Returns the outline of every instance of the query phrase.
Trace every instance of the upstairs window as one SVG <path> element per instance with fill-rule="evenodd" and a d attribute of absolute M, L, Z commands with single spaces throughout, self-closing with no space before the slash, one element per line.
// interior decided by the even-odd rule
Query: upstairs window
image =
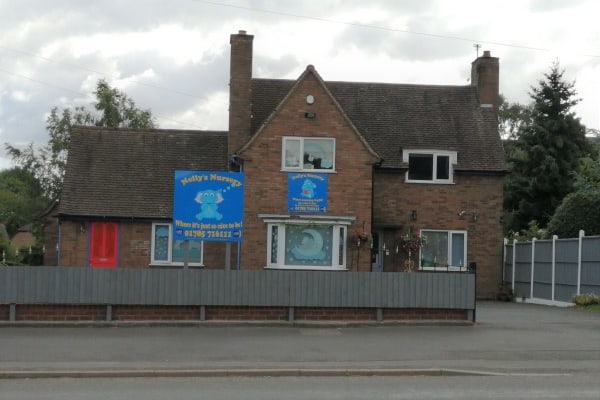
<path fill-rule="evenodd" d="M 456 164 L 457 156 L 456 152 L 433 151 L 427 150 L 403 150 L 403 158 L 404 162 L 408 162 L 408 170 L 406 174 L 406 181 L 420 183 L 444 183 L 446 184 L 453 183 L 453 165 Z"/>
<path fill-rule="evenodd" d="M 282 160 L 282 170 L 301 171 L 326 172 L 333 172 L 335 169 L 335 139 L 328 138 L 283 137 Z"/>

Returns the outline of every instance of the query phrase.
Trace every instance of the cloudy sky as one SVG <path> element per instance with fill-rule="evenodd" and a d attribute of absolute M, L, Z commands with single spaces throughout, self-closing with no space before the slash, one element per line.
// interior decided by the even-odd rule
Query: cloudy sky
<path fill-rule="evenodd" d="M 600 2 L 593 0 L 485 0 L 280 0 L 96 0 L 0 0 L 0 170 L 12 166 L 4 151 L 4 142 L 23 147 L 31 142 L 42 146 L 46 141 L 45 120 L 50 109 L 92 104 L 95 83 L 102 78 L 127 93 L 140 108 L 151 109 L 160 128 L 227 130 L 229 50 L 229 35 L 243 29 L 254 36 L 254 77 L 297 78 L 308 64 L 313 64 L 325 80 L 364 81 L 468 85 L 471 61 L 476 57 L 475 43 L 500 58 L 501 91 L 509 101 L 528 102 L 530 90 L 557 59 L 566 72 L 567 79 L 574 81 L 581 101 L 575 110 L 587 128 L 600 129 Z"/>

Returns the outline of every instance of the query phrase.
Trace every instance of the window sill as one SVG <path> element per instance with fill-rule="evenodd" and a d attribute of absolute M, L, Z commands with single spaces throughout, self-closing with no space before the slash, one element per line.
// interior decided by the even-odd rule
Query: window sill
<path fill-rule="evenodd" d="M 279 171 L 283 172 L 302 173 L 312 173 L 316 174 L 318 173 L 335 174 L 337 170 L 333 170 L 313 169 L 301 169 L 287 168 L 283 168 Z"/>
<path fill-rule="evenodd" d="M 405 183 L 418 184 L 425 184 L 444 185 L 453 185 L 456 184 L 452 181 L 434 181 L 414 180 L 405 180 Z"/>
<path fill-rule="evenodd" d="M 441 267 L 423 267 L 419 268 L 420 271 L 427 272 L 469 272 L 467 268 L 468 267 L 452 267 L 454 266 L 443 267 L 439 266 Z"/>
<path fill-rule="evenodd" d="M 158 268 L 179 269 L 185 268 L 183 263 L 169 264 L 159 264 L 153 263 L 155 264 L 149 264 L 148 267 L 153 269 Z M 204 264 L 188 264 L 188 268 L 200 269 L 204 268 Z"/>
<path fill-rule="evenodd" d="M 267 266 L 263 269 L 270 270 L 293 270 L 316 271 L 348 271 L 348 268 L 344 267 L 319 267 L 297 266 Z"/>

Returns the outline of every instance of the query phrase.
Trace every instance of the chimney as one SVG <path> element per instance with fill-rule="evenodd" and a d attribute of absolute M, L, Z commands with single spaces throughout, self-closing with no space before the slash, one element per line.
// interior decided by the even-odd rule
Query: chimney
<path fill-rule="evenodd" d="M 471 85 L 476 87 L 481 107 L 488 107 L 497 110 L 499 106 L 499 59 L 496 57 L 491 57 L 489 50 L 486 50 L 481 57 L 472 62 L 471 79 Z"/>
<path fill-rule="evenodd" d="M 231 155 L 238 151 L 250 138 L 251 128 L 252 67 L 253 47 L 253 35 L 247 35 L 245 30 L 241 30 L 236 34 L 230 36 L 231 53 L 230 62 L 230 80 L 229 115 L 228 154 Z"/>

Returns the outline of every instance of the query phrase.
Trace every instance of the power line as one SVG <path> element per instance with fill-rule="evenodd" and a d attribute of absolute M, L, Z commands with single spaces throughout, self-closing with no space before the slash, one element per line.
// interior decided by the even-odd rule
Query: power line
<path fill-rule="evenodd" d="M 51 83 L 41 80 L 29 77 L 25 75 L 17 73 L 1 68 L 0 67 L 0 72 L 33 82 L 39 84 L 51 87 L 63 91 L 67 91 L 77 95 L 85 97 L 87 95 L 81 92 L 61 86 L 55 85 Z M 204 129 L 201 126 L 191 123 L 179 121 L 171 118 L 152 113 L 152 116 L 158 119 L 166 120 L 174 122 L 181 125 L 186 126 L 194 127 L 200 129 Z"/>
<path fill-rule="evenodd" d="M 244 10 L 253 12 L 271 14 L 330 23 L 365 28 L 381 30 L 437 38 L 470 42 L 482 43 L 499 46 L 517 48 L 529 50 L 549 52 L 553 51 L 552 49 L 508 43 L 475 39 L 448 35 L 421 32 L 395 28 L 384 27 L 375 25 L 363 24 L 355 22 L 342 21 L 299 14 L 288 13 L 284 12 L 237 5 L 221 3 L 212 1 L 200 0 L 192 0 L 199 3 L 217 6 Z M 590 54 L 574 53 L 575 55 L 593 58 L 600 58 L 600 55 Z"/>
<path fill-rule="evenodd" d="M 86 67 L 67 63 L 59 61 L 46 57 L 30 52 L 22 50 L 11 48 L 1 45 L 0 44 L 0 49 L 36 58 L 59 65 L 71 68 L 90 72 L 109 77 L 115 80 L 121 79 L 113 75 Z M 150 87 L 161 90 L 170 92 L 197 99 L 206 100 L 207 98 L 202 96 L 198 96 L 190 93 L 153 84 L 146 82 L 132 79 L 131 82 L 141 85 Z"/>

